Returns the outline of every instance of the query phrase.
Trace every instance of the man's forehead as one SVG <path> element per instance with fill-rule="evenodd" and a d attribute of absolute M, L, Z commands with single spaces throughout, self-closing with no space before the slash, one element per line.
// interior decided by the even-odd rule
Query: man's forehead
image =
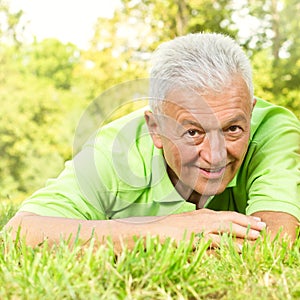
<path fill-rule="evenodd" d="M 239 123 L 244 124 L 250 123 L 250 110 L 245 107 L 238 104 L 228 105 L 218 105 L 211 107 L 209 103 L 200 95 L 198 95 L 198 101 L 182 101 L 182 102 L 166 100 L 161 111 L 161 116 L 163 120 L 175 127 L 189 125 L 194 126 L 208 130 L 215 128 L 221 128 Z"/>
<path fill-rule="evenodd" d="M 201 113 L 212 114 L 213 110 L 211 106 L 205 98 L 201 95 L 195 94 L 196 93 L 191 93 L 187 94 L 180 92 L 180 93 L 174 95 L 174 94 L 170 95 L 163 101 L 162 108 L 162 112 L 166 114 L 171 114 L 175 112 L 195 114 Z"/>
<path fill-rule="evenodd" d="M 216 113 L 220 115 L 225 114 L 230 111 L 231 114 L 236 114 L 242 111 L 246 114 L 251 114 L 252 107 L 250 97 L 248 92 L 242 89 L 234 87 L 225 88 L 223 92 L 208 91 L 204 92 L 187 88 L 183 89 L 175 89 L 168 93 L 166 98 L 162 101 L 161 112 L 170 115 L 175 116 L 176 114 L 189 113 L 193 115 L 204 115 L 209 116 Z"/>
<path fill-rule="evenodd" d="M 208 91 L 204 91 L 188 87 L 177 86 L 179 87 L 175 88 L 174 88 L 168 92 L 164 100 L 164 101 L 176 104 L 176 103 L 179 104 L 187 99 L 191 99 L 199 101 L 205 101 L 205 96 L 206 96 L 213 92 Z"/>
<path fill-rule="evenodd" d="M 163 101 L 162 110 L 161 109 L 162 114 L 169 116 L 173 118 L 178 119 L 179 117 L 183 118 L 184 117 L 190 119 L 194 119 L 196 122 L 200 118 L 204 117 L 207 118 L 215 118 L 215 111 L 210 103 L 201 95 L 193 93 L 189 93 L 189 95 L 184 94 L 180 93 L 173 97 L 171 95 Z"/>
<path fill-rule="evenodd" d="M 181 127 L 186 125 L 190 125 L 201 128 L 210 128 L 214 127 L 219 128 L 221 127 L 220 121 L 215 113 L 210 109 L 205 112 L 200 109 L 192 110 L 175 104 L 176 109 L 172 110 L 166 110 L 160 114 L 161 119 L 165 123 L 169 124 L 171 127 L 176 128 Z"/>
<path fill-rule="evenodd" d="M 220 102 L 230 102 L 232 98 L 237 99 L 245 104 L 249 104 L 252 103 L 249 90 L 245 82 L 240 76 L 234 77 L 221 87 L 221 85 L 217 90 L 210 88 L 198 88 L 198 87 L 180 84 L 171 88 L 167 93 L 163 101 L 168 104 L 172 103 L 173 105 L 177 105 L 189 108 L 190 107 L 199 107 L 206 108 L 210 105 L 212 107 Z"/>

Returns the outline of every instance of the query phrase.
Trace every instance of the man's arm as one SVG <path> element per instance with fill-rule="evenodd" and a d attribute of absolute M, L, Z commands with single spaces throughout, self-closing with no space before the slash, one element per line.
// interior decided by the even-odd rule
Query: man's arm
<path fill-rule="evenodd" d="M 300 219 L 300 207 L 299 203 L 300 191 L 299 179 L 300 173 L 300 133 L 299 120 L 290 112 L 282 108 L 264 103 L 258 99 L 256 110 L 261 112 L 252 115 L 254 125 L 252 129 L 253 136 L 250 144 L 248 150 L 252 155 L 248 165 L 246 169 L 247 171 L 249 190 L 247 197 L 248 206 L 246 210 L 249 214 L 260 217 L 267 225 L 267 231 L 273 239 L 276 235 L 280 229 L 282 238 L 285 235 L 289 236 L 293 242 L 296 237 L 296 232 L 299 225 L 297 218 Z"/>
<path fill-rule="evenodd" d="M 77 235 L 83 244 L 88 242 L 93 234 L 100 245 L 105 243 L 107 237 L 111 237 L 116 252 L 120 252 L 123 244 L 130 248 L 134 246 L 134 237 L 159 236 L 162 243 L 166 237 L 170 237 L 178 242 L 184 239 L 184 237 L 189 238 L 193 233 L 196 234 L 202 232 L 212 240 L 213 244 L 218 245 L 219 234 L 227 232 L 232 234 L 240 238 L 246 238 L 250 240 L 254 240 L 258 238 L 261 230 L 265 228 L 265 224 L 257 217 L 248 216 L 234 212 L 218 212 L 206 209 L 202 209 L 191 212 L 171 215 L 164 217 L 138 217 L 114 220 L 83 220 L 54 217 L 47 217 L 25 212 L 19 212 L 6 224 L 6 229 L 11 230 L 11 235 L 15 238 L 20 227 L 20 237 L 25 239 L 28 245 L 35 247 L 47 240 L 50 245 L 57 243 L 62 239 L 68 240 L 72 245 Z"/>
<path fill-rule="evenodd" d="M 286 236 L 287 237 L 292 241 L 290 242 L 294 242 L 297 237 L 297 229 L 299 225 L 299 221 L 293 216 L 287 213 L 270 211 L 260 211 L 262 212 L 257 212 L 252 214 L 252 216 L 260 217 L 262 221 L 266 223 L 267 227 L 266 226 L 267 231 L 271 236 L 272 240 L 277 235 L 280 230 L 280 236 L 282 237 Z"/>

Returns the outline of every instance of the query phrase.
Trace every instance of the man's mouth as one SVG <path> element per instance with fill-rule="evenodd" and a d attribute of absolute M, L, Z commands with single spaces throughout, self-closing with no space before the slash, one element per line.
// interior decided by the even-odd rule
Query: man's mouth
<path fill-rule="evenodd" d="M 223 170 L 225 168 L 223 167 L 219 168 L 211 169 L 202 168 L 204 171 L 212 173 L 217 173 Z"/>
<path fill-rule="evenodd" d="M 226 166 L 222 166 L 224 167 L 216 168 L 200 168 L 200 170 L 203 176 L 208 178 L 211 179 L 215 179 L 219 178 L 223 176 L 226 168 Z"/>

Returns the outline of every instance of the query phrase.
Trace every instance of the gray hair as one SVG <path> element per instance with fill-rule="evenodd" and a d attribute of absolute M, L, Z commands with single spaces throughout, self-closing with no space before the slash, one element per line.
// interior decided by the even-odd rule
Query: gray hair
<path fill-rule="evenodd" d="M 168 93 L 175 87 L 182 86 L 203 91 L 210 90 L 219 92 L 229 83 L 233 76 L 238 75 L 242 76 L 248 88 L 251 99 L 253 99 L 253 91 L 252 74 L 250 62 L 246 55 L 239 45 L 231 38 L 222 34 L 214 33 L 197 33 L 179 37 L 167 42 L 161 44 L 153 54 L 152 61 L 152 67 L 150 75 L 150 106 L 154 112 L 159 108 L 159 101 L 164 99 Z"/>

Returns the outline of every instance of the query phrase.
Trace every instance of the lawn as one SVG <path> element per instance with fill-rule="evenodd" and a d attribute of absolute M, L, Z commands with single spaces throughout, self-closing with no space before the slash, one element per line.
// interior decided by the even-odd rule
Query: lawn
<path fill-rule="evenodd" d="M 266 236 L 254 245 L 245 244 L 240 254 L 236 251 L 231 237 L 223 236 L 221 247 L 212 254 L 206 252 L 207 244 L 204 240 L 199 242 L 197 248 L 193 249 L 191 243 L 182 243 L 176 248 L 169 239 L 161 246 L 154 237 L 146 240 L 147 250 L 144 249 L 142 240 L 137 240 L 135 248 L 130 251 L 125 249 L 118 257 L 115 256 L 112 247 L 93 248 L 93 239 L 90 245 L 83 249 L 79 244 L 70 249 L 64 242 L 52 249 L 44 245 L 39 248 L 33 249 L 21 243 L 16 246 L 5 233 L 1 234 L 0 269 L 0 299 L 134 299 L 277 299 L 300 299 L 300 255 L 299 250 L 300 238 L 290 250 L 286 242 L 277 240 L 270 242 Z M 10 205 L 1 205 L 1 228 L 16 210 L 16 206 Z"/>

